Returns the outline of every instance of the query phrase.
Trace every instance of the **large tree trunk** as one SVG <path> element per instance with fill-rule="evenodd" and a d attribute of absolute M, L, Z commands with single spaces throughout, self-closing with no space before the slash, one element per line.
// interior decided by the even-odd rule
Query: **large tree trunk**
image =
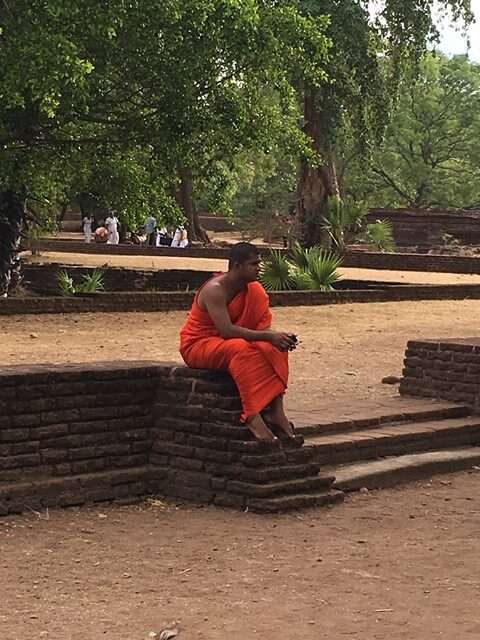
<path fill-rule="evenodd" d="M 190 241 L 199 241 L 205 243 L 209 243 L 210 239 L 200 223 L 193 196 L 193 182 L 192 173 L 190 169 L 186 167 L 180 167 L 178 171 L 180 179 L 179 187 L 176 196 L 177 201 L 183 210 L 184 214 L 187 219 L 187 226 Z"/>
<path fill-rule="evenodd" d="M 25 213 L 25 201 L 17 194 L 12 191 L 0 192 L 0 295 L 5 296 L 10 292 L 14 290 L 21 280 L 20 269 L 20 260 L 18 254 L 20 244 L 22 227 Z"/>
<path fill-rule="evenodd" d="M 326 149 L 321 112 L 318 107 L 316 99 L 316 90 L 306 87 L 304 98 L 304 130 L 310 139 L 312 147 L 321 157 L 320 165 L 313 166 L 304 158 L 301 163 L 297 188 L 296 208 L 297 232 L 301 243 L 306 246 L 311 246 L 324 243 L 325 239 L 322 229 L 323 219 L 328 198 L 332 196 L 340 197 L 333 150 Z"/>

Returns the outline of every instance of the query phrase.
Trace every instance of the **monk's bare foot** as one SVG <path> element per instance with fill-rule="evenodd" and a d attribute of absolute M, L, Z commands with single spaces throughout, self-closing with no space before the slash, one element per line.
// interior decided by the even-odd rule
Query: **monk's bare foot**
<path fill-rule="evenodd" d="M 258 440 L 262 442 L 274 442 L 278 440 L 278 439 L 270 430 L 259 413 L 247 420 L 246 425 L 255 437 Z"/>
<path fill-rule="evenodd" d="M 267 424 L 273 428 L 277 428 L 281 430 L 288 438 L 295 438 L 295 434 L 292 423 L 288 419 L 283 412 L 277 412 L 270 410 L 262 412 L 262 416 Z"/>

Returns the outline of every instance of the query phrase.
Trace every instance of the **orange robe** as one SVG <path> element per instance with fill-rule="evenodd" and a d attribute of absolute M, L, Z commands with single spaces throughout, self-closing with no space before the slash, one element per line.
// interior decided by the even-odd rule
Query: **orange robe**
<path fill-rule="evenodd" d="M 242 420 L 260 412 L 268 406 L 274 398 L 285 392 L 288 381 L 288 353 L 277 350 L 270 342 L 260 341 L 249 342 L 241 338 L 222 339 L 207 311 L 202 311 L 197 302 L 197 293 L 187 320 L 180 333 L 180 352 L 188 367 L 223 370 L 228 370 L 238 387 L 243 407 Z M 229 303 L 228 310 L 232 323 L 237 326 L 260 331 L 270 328 L 272 317 L 269 307 L 269 298 L 260 282 L 252 282 Z"/>

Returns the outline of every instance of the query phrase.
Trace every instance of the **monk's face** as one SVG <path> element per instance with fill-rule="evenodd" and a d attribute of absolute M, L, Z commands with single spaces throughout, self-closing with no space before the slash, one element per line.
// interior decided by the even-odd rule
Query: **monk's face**
<path fill-rule="evenodd" d="M 246 282 L 252 282 L 258 280 L 260 269 L 260 259 L 258 255 L 252 254 L 246 261 L 240 264 L 236 265 L 238 270 L 238 275 Z"/>

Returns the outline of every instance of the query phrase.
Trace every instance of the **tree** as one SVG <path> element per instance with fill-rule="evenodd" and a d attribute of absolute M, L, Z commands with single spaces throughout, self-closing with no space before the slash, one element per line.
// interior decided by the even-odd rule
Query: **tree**
<path fill-rule="evenodd" d="M 193 239 L 201 233 L 196 221 L 192 195 L 194 177 L 208 173 L 218 160 L 230 160 L 238 151 L 256 146 L 268 149 L 275 137 L 286 130 L 300 146 L 305 142 L 296 125 L 296 103 L 290 80 L 295 75 L 318 85 L 325 78 L 323 63 L 330 43 L 324 34 L 327 22 L 321 17 L 300 15 L 297 0 L 165 0 L 159 4 L 141 0 L 17 0 L 14 4 L 3 2 L 0 6 L 1 41 L 0 66 L 2 70 L 0 118 L 0 212 L 16 198 L 19 206 L 1 218 L 15 236 L 15 241 L 0 245 L 1 258 L 0 288 L 6 291 L 8 265 L 12 264 L 22 222 L 18 217 L 33 194 L 38 199 L 61 202 L 74 191 L 78 173 L 71 168 L 80 165 L 84 176 L 102 173 L 111 179 L 112 193 L 103 195 L 105 201 L 119 198 L 117 178 L 140 188 L 135 207 L 145 201 L 145 179 L 138 179 L 138 155 L 147 153 L 152 183 L 151 193 L 161 194 L 166 206 L 171 207 L 174 196 L 183 206 Z M 276 96 L 274 103 L 263 98 L 270 93 Z"/>
<path fill-rule="evenodd" d="M 302 5 L 305 15 L 329 14 L 330 18 L 329 34 L 333 43 L 327 72 L 332 82 L 321 89 L 310 83 L 302 87 L 304 103 L 304 130 L 311 140 L 311 146 L 316 155 L 316 162 L 304 157 L 301 163 L 297 194 L 296 210 L 300 236 L 305 244 L 315 244 L 321 239 L 321 223 L 329 197 L 340 197 L 337 167 L 338 136 L 345 127 L 353 131 L 357 148 L 365 154 L 379 143 L 398 90 L 399 82 L 409 68 L 420 59 L 430 40 L 436 36 L 432 16 L 433 0 L 420 1 L 416 0 L 386 0 L 373 18 L 369 11 L 369 2 L 360 0 L 303 0 Z M 439 4 L 451 10 L 455 19 L 472 20 L 469 0 L 445 0 Z"/>
<path fill-rule="evenodd" d="M 387 129 L 384 144 L 373 156 L 370 189 L 375 192 L 377 201 L 384 205 L 422 207 L 468 207 L 480 204 L 480 159 L 477 142 L 480 135 L 480 65 L 469 62 L 466 57 L 460 56 L 450 59 L 440 55 L 427 55 L 421 63 L 418 78 L 409 78 L 402 86 L 398 104 L 391 122 Z"/>

